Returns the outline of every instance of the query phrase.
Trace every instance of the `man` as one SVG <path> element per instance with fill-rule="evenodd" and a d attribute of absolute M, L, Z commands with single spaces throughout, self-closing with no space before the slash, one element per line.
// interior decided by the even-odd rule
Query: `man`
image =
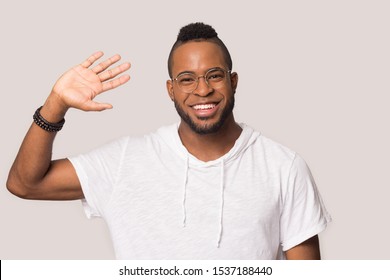
<path fill-rule="evenodd" d="M 112 237 L 117 258 L 130 259 L 320 259 L 318 235 L 330 220 L 307 166 L 296 153 L 268 139 L 244 124 L 236 123 L 233 115 L 234 97 L 238 81 L 238 74 L 232 71 L 232 62 L 229 52 L 212 27 L 201 22 L 182 27 L 169 56 L 168 68 L 171 79 L 167 81 L 167 91 L 181 119 L 179 124 L 161 128 L 156 132 L 140 138 L 124 137 L 87 154 L 68 159 L 51 160 L 52 146 L 56 132 L 62 128 L 65 114 L 70 107 L 86 111 L 100 111 L 111 108 L 110 104 L 99 103 L 93 100 L 99 94 L 124 84 L 130 79 L 128 75 L 119 76 L 130 68 L 130 63 L 125 63 L 110 69 L 109 67 L 120 60 L 119 54 L 94 66 L 92 65 L 104 54 L 98 51 L 81 64 L 72 68 L 57 81 L 43 107 L 35 112 L 34 121 L 23 142 L 9 175 L 7 186 L 11 192 L 22 198 L 55 200 L 82 199 L 87 215 L 103 217 L 106 221 Z"/>

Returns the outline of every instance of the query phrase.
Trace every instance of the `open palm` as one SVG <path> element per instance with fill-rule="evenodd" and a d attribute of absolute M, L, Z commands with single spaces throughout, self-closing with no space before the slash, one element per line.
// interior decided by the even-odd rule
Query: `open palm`
<path fill-rule="evenodd" d="M 101 93 L 119 86 L 125 83 L 130 79 L 130 75 L 117 76 L 130 68 L 130 63 L 124 63 L 111 69 L 108 69 L 109 67 L 120 60 L 120 56 L 116 55 L 102 62 L 94 67 L 91 67 L 93 63 L 103 56 L 103 52 L 97 52 L 82 63 L 72 68 L 62 75 L 53 88 L 53 93 L 57 95 L 63 103 L 66 108 L 75 108 L 87 111 L 99 111 L 112 108 L 112 105 L 107 103 L 101 103 L 94 101 L 94 98 Z"/>

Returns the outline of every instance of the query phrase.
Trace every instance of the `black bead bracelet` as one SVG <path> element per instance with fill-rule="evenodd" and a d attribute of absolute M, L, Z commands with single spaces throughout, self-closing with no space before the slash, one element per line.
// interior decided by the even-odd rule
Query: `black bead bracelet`
<path fill-rule="evenodd" d="M 65 122 L 65 119 L 63 119 L 59 122 L 57 123 L 53 123 L 49 122 L 45 119 L 44 119 L 40 113 L 42 106 L 36 110 L 34 116 L 33 114 L 33 119 L 36 124 L 43 129 L 49 132 L 57 132 L 61 130 Z"/>

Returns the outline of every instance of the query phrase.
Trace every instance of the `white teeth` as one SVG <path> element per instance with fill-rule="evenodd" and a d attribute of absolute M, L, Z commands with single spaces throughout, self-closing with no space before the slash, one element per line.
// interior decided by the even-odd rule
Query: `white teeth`
<path fill-rule="evenodd" d="M 195 105 L 192 107 L 196 110 L 202 110 L 211 109 L 215 107 L 217 105 L 213 104 L 197 104 L 199 105 Z"/>

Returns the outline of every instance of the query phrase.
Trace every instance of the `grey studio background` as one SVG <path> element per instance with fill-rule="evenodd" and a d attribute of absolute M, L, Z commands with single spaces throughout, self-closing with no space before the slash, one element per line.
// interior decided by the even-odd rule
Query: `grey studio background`
<path fill-rule="evenodd" d="M 71 110 L 66 117 L 65 128 L 57 135 L 52 158 L 61 158 L 82 153 L 123 135 L 142 135 L 179 120 L 166 91 L 165 82 L 168 77 L 166 63 L 169 51 L 181 26 L 191 22 L 202 21 L 213 25 L 230 50 L 233 60 L 233 70 L 238 72 L 240 80 L 236 96 L 236 121 L 247 123 L 267 136 L 297 151 L 308 162 L 333 221 L 325 232 L 320 235 L 323 259 L 390 259 L 390 246 L 387 241 L 390 234 L 389 122 L 390 6 L 389 1 L 202 1 L 74 1 L 16 1 L 0 1 L 1 51 L 1 118 L 0 259 L 113 259 L 114 255 L 108 231 L 101 219 L 88 220 L 85 216 L 80 201 L 57 202 L 21 200 L 7 192 L 5 185 L 8 172 L 24 136 L 32 121 L 32 114 L 45 100 L 57 78 L 70 67 L 81 62 L 96 50 L 103 50 L 107 57 L 117 53 L 132 63 L 131 82 L 120 88 L 102 95 L 97 99 L 112 103 L 115 109 L 101 113 L 87 113 Z"/>

